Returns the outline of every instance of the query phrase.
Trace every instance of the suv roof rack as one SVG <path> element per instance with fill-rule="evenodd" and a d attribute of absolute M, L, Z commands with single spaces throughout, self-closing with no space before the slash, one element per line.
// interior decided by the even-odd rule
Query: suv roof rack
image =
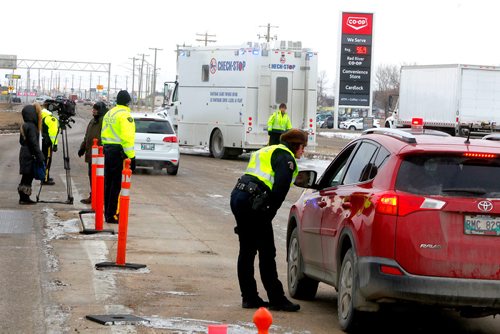
<path fill-rule="evenodd" d="M 364 135 L 369 134 L 378 134 L 387 135 L 401 140 L 408 143 L 413 144 L 417 143 L 416 138 L 413 134 L 407 132 L 399 129 L 387 128 L 373 128 L 365 130 L 361 133 Z"/>

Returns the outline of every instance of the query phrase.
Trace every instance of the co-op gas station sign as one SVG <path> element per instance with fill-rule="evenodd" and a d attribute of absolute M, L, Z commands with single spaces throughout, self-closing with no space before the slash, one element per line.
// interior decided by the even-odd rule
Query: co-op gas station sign
<path fill-rule="evenodd" d="M 347 13 L 343 12 L 341 20 L 341 42 L 339 67 L 339 96 L 338 103 L 339 107 L 369 107 L 371 95 L 370 83 L 372 68 L 371 56 L 372 54 L 372 39 L 373 17 L 373 13 Z"/>

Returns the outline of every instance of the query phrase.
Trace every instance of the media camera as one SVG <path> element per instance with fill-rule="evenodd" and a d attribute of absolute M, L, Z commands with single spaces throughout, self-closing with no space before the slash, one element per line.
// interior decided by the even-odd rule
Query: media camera
<path fill-rule="evenodd" d="M 76 106 L 74 101 L 64 98 L 58 98 L 54 100 L 46 100 L 44 104 L 46 105 L 47 110 L 58 113 L 58 118 L 61 123 L 67 123 L 71 121 L 75 122 L 70 118 L 76 115 L 76 110 L 75 112 Z"/>

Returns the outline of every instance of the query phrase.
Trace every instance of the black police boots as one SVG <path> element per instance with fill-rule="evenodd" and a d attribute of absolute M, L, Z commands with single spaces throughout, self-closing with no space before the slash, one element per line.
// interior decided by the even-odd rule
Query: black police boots
<path fill-rule="evenodd" d="M 269 305 L 270 304 L 257 296 L 258 297 L 250 299 L 244 298 L 243 297 L 242 304 L 242 308 L 251 309 L 256 309 L 262 307 L 268 307 Z"/>
<path fill-rule="evenodd" d="M 282 299 L 276 302 L 270 302 L 269 306 L 269 310 L 277 311 L 294 312 L 300 310 L 300 306 L 299 304 L 295 304 L 290 301 L 285 297 L 282 298 Z"/>

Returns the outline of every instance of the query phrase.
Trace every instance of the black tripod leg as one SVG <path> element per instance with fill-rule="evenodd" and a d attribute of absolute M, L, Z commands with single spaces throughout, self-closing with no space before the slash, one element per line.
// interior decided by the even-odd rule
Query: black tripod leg
<path fill-rule="evenodd" d="M 63 147 L 63 154 L 64 166 L 66 173 L 67 198 L 67 203 L 69 204 L 73 204 L 73 200 L 74 200 L 72 193 L 72 187 L 70 171 L 70 167 L 69 148 L 67 137 L 67 132 L 65 127 L 61 128 Z"/>
<path fill-rule="evenodd" d="M 40 193 L 41 193 L 43 185 L 43 182 L 40 182 L 40 187 L 38 193 L 36 197 L 36 201 L 39 202 Z"/>

